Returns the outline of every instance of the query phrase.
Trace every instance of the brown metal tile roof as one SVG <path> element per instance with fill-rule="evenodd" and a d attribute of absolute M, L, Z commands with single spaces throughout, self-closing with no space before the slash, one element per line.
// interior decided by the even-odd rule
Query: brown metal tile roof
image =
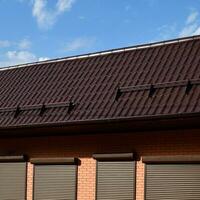
<path fill-rule="evenodd" d="M 116 50 L 83 56 L 61 59 L 15 67 L 0 71 L 0 127 L 7 127 L 25 125 L 47 124 L 65 122 L 73 122 L 89 120 L 97 120 L 127 118 L 142 116 L 157 116 L 179 114 L 196 113 L 200 113 L 200 36 L 171 41 Z"/>

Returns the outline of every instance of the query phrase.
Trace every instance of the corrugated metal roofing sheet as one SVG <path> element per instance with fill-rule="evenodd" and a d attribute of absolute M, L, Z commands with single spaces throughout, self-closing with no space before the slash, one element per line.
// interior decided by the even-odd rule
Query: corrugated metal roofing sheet
<path fill-rule="evenodd" d="M 96 120 L 112 118 L 134 117 L 139 116 L 166 115 L 186 113 L 200 112 L 200 86 L 199 82 L 200 78 L 200 39 L 198 37 L 185 40 L 166 43 L 139 48 L 100 55 L 84 57 L 77 59 L 64 59 L 61 61 L 38 63 L 23 67 L 9 69 L 0 71 L 0 127 L 5 127 L 23 125 L 64 122 L 73 122 L 81 120 Z M 157 88 L 151 97 L 149 97 L 149 90 L 145 89 L 123 92 L 123 88 L 140 87 L 160 84 L 164 83 L 179 82 L 183 81 L 187 83 L 188 80 L 195 82 L 192 86 L 188 94 L 186 94 L 186 86 L 176 86 Z M 69 113 L 67 107 L 55 107 L 46 109 L 43 115 L 40 115 L 40 109 L 20 110 L 19 114 L 14 118 L 15 111 L 6 111 L 5 108 L 10 108 L 23 107 L 37 105 L 59 104 L 60 102 L 68 104 L 72 102 L 76 105 Z M 122 90 L 121 97 L 116 101 L 116 96 L 118 88 Z"/>

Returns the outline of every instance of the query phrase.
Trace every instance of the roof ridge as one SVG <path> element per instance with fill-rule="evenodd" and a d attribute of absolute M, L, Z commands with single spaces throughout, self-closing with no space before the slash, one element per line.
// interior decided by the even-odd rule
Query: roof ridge
<path fill-rule="evenodd" d="M 68 60 L 72 60 L 84 58 L 99 56 L 104 55 L 112 54 L 116 53 L 125 52 L 138 49 L 144 49 L 149 48 L 166 45 L 183 42 L 187 41 L 196 40 L 200 39 L 200 35 L 195 35 L 197 36 L 192 36 L 184 37 L 173 39 L 155 42 L 142 44 L 120 48 L 111 49 L 102 51 L 98 51 L 96 52 L 83 54 L 71 56 L 57 58 L 43 61 L 39 61 L 30 63 L 20 64 L 6 67 L 0 68 L 0 71 L 2 71 L 19 68 L 31 66 L 35 65 L 52 63 L 56 62 L 60 62 Z"/>

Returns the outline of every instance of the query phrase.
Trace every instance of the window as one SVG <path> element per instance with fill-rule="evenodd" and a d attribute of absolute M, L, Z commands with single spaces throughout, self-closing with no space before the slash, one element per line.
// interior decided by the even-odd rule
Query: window
<path fill-rule="evenodd" d="M 35 164 L 34 171 L 34 199 L 36 200 L 53 199 L 58 199 L 75 200 L 76 198 L 76 191 L 77 169 L 77 165 L 74 163 L 69 163 L 65 161 L 61 162 L 61 159 L 58 163 L 56 160 L 58 160 L 56 158 L 54 163 L 52 159 L 50 164 L 48 159 L 46 159 L 45 162 L 41 160 L 41 163 L 36 162 Z"/>
<path fill-rule="evenodd" d="M 6 200 L 10 199 L 15 200 L 25 200 L 26 192 L 26 164 L 27 163 L 23 162 L 23 157 L 13 156 L 15 157 L 6 157 L 6 159 L 5 160 L 2 156 L 0 159 L 0 199 L 2 200 Z"/>
<path fill-rule="evenodd" d="M 105 199 L 114 200 L 131 200 L 135 199 L 135 162 L 132 160 L 133 158 L 132 154 L 105 154 L 97 155 L 96 153 L 97 165 L 97 175 L 96 180 L 97 178 L 96 199 L 99 200 L 107 200 Z"/>
<path fill-rule="evenodd" d="M 185 156 L 170 156 L 156 157 L 144 159 L 145 164 L 145 200 L 157 200 L 155 199 L 163 200 L 175 200 L 173 199 L 184 200 L 189 199 L 196 200 L 200 200 L 200 170 L 199 157 Z"/>

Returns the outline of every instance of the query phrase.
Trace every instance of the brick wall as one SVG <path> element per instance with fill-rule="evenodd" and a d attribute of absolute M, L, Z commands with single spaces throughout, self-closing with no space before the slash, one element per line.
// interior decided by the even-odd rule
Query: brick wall
<path fill-rule="evenodd" d="M 27 200 L 32 200 L 33 185 L 33 165 L 30 163 L 28 163 L 27 166 Z"/>
<path fill-rule="evenodd" d="M 81 164 L 78 168 L 78 191 L 77 197 L 78 195 L 78 200 L 94 200 L 95 198 L 95 183 L 96 167 L 96 163 L 94 159 L 90 158 L 81 158 Z"/>
<path fill-rule="evenodd" d="M 183 155 L 200 154 L 200 130 L 176 130 L 178 131 L 152 132 L 130 133 L 113 134 L 93 135 L 77 136 L 79 135 L 69 136 L 52 137 L 28 138 L 8 138 L 0 139 L 0 154 L 3 155 L 26 154 L 31 158 L 38 157 L 76 157 L 80 158 L 81 162 L 80 166 L 78 166 L 78 175 L 77 192 L 78 200 L 95 200 L 95 186 L 96 162 L 92 157 L 92 153 L 104 153 L 127 152 L 137 152 L 138 158 L 136 169 L 136 200 L 144 200 L 144 165 L 141 160 L 141 156 L 154 155 Z M 27 199 L 32 200 L 33 178 L 33 166 L 28 162 L 27 173 Z"/>
<path fill-rule="evenodd" d="M 136 200 L 143 200 L 144 198 L 144 165 L 141 160 L 137 162 L 136 165 Z"/>

